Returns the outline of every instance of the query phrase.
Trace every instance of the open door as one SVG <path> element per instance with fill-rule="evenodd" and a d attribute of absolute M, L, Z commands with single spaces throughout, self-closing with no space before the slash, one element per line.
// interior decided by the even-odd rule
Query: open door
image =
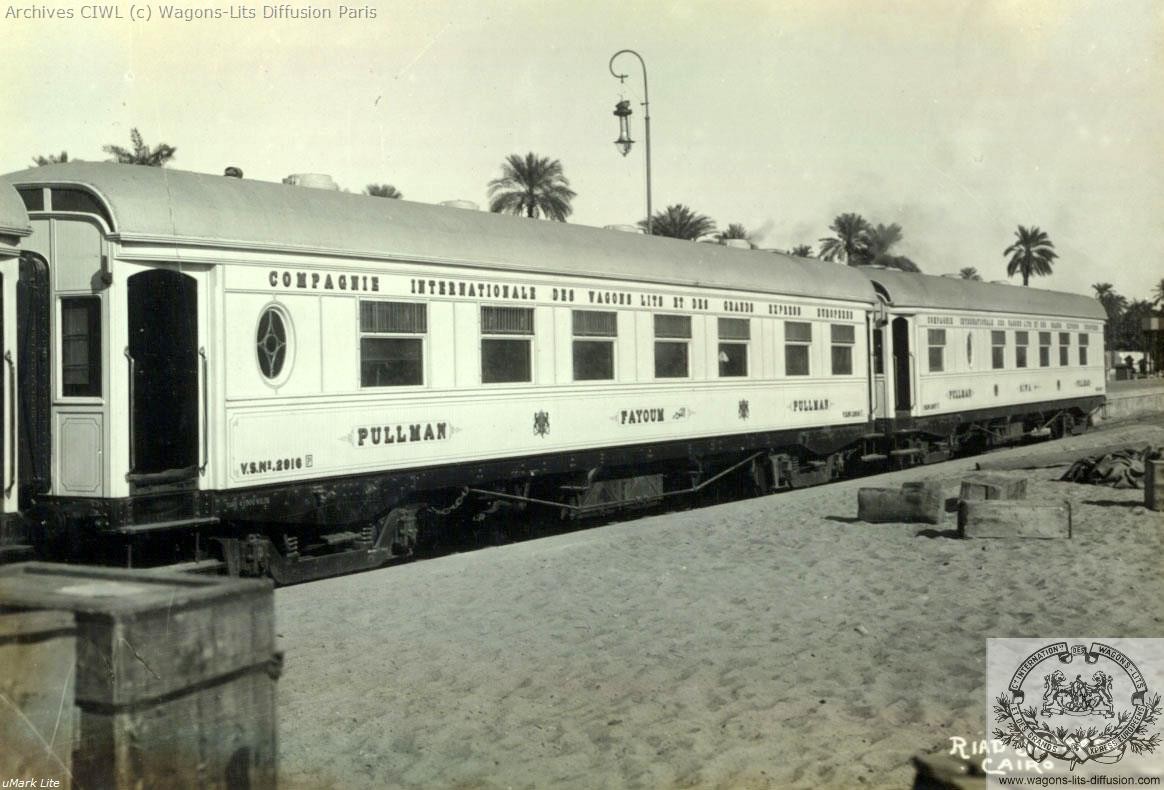
<path fill-rule="evenodd" d="M 892 331 L 895 393 L 895 409 L 898 413 L 903 412 L 909 413 L 913 406 L 912 379 L 913 355 L 910 342 L 910 320 L 906 317 L 895 317 L 892 322 Z"/>
<path fill-rule="evenodd" d="M 130 470 L 127 478 L 135 490 L 158 487 L 195 487 L 199 471 L 199 386 L 198 285 L 195 279 L 178 271 L 155 269 L 130 276 L 127 284 L 129 344 L 125 352 L 129 365 L 130 387 Z"/>

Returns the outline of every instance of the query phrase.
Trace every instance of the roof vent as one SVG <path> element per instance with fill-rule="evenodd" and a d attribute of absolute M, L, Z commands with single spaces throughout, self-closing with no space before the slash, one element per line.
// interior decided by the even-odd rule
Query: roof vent
<path fill-rule="evenodd" d="M 605 225 L 604 229 L 608 230 L 641 234 L 646 233 L 643 229 L 635 225 L 625 224 L 612 224 L 610 225 Z"/>
<path fill-rule="evenodd" d="M 330 175 L 315 173 L 301 173 L 290 175 L 283 179 L 283 183 L 288 185 L 331 190 L 338 191 L 339 188 Z"/>
<path fill-rule="evenodd" d="M 989 284 L 1002 285 L 1007 285 L 1012 284 L 1008 281 L 1002 280 L 991 280 Z"/>
<path fill-rule="evenodd" d="M 242 179 L 243 177 L 243 171 L 239 168 L 235 166 L 227 166 L 224 171 L 224 176 L 233 178 Z"/>
<path fill-rule="evenodd" d="M 959 274 L 949 273 L 945 273 L 939 276 L 944 278 L 955 279 L 962 279 Z"/>
<path fill-rule="evenodd" d="M 456 199 L 458 200 L 451 200 L 443 201 L 439 204 L 446 207 L 462 209 L 476 211 L 480 209 L 478 205 L 475 201 Z"/>
<path fill-rule="evenodd" d="M 732 238 L 730 239 L 724 239 L 720 242 L 725 246 L 743 249 L 751 249 L 751 244 L 745 239 L 740 239 Z"/>

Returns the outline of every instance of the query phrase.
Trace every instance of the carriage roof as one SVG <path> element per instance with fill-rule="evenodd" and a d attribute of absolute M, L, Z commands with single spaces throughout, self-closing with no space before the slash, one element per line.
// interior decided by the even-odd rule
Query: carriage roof
<path fill-rule="evenodd" d="M 883 269 L 863 269 L 864 273 L 882 290 L 891 305 L 902 308 L 946 309 L 1057 316 L 1107 321 L 1106 313 L 1098 301 L 1087 296 L 1008 284 L 991 283 Z"/>
<path fill-rule="evenodd" d="M 15 190 L 7 187 L 0 187 L 0 236 L 25 236 L 31 234 L 31 228 L 25 206 Z"/>
<path fill-rule="evenodd" d="M 67 163 L 30 169 L 0 178 L 18 186 L 85 186 L 102 199 L 110 212 L 116 237 L 126 241 L 164 241 L 224 247 L 274 249 L 451 264 L 542 273 L 599 277 L 617 280 L 715 288 L 873 303 L 876 297 L 868 279 L 849 267 L 780 254 L 662 238 L 604 229 L 310 188 L 141 166 L 106 163 Z"/>

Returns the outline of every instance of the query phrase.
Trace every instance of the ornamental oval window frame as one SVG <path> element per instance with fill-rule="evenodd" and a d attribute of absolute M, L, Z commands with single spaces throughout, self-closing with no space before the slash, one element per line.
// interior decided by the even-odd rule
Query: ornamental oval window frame
<path fill-rule="evenodd" d="M 260 310 L 252 337 L 256 364 L 261 379 L 267 386 L 278 387 L 287 382 L 293 367 L 296 347 L 294 329 L 290 315 L 285 306 L 277 302 L 269 302 Z M 277 330 L 273 335 L 270 330 L 281 325 L 283 337 L 279 338 Z M 278 355 L 279 349 L 275 346 L 281 339 L 282 345 L 282 357 Z M 273 324 L 266 319 L 271 315 L 278 323 Z M 267 368 L 273 365 L 274 370 Z"/>

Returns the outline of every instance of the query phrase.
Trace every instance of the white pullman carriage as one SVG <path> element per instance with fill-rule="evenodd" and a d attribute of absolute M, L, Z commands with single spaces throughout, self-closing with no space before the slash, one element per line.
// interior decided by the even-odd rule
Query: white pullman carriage
<path fill-rule="evenodd" d="M 879 426 L 894 432 L 928 433 L 933 436 L 975 435 L 1007 440 L 1029 432 L 1059 434 L 1084 426 L 1088 414 L 1103 403 L 1105 388 L 1102 348 L 1105 313 L 1096 299 L 1032 288 L 876 269 L 867 272 L 885 305 L 884 323 L 874 332 L 874 410 Z"/>
<path fill-rule="evenodd" d="M 423 491 L 677 459 L 798 447 L 798 460 L 834 452 L 866 431 L 872 415 L 868 318 L 877 301 L 871 282 L 855 269 L 781 255 L 292 186 L 135 166 L 69 162 L 5 176 L 0 195 L 19 228 L 27 215 L 33 232 L 22 242 L 30 276 L 42 279 L 41 303 L 21 314 L 21 321 L 43 315 L 52 341 L 23 352 L 39 373 L 28 380 L 28 402 L 43 403 L 44 419 L 28 433 L 39 473 L 22 478 L 24 502 L 41 526 L 126 534 L 278 521 L 318 524 L 367 522 Z M 6 343 L 16 337 L 10 291 L 18 276 L 13 258 L 3 265 Z"/>

